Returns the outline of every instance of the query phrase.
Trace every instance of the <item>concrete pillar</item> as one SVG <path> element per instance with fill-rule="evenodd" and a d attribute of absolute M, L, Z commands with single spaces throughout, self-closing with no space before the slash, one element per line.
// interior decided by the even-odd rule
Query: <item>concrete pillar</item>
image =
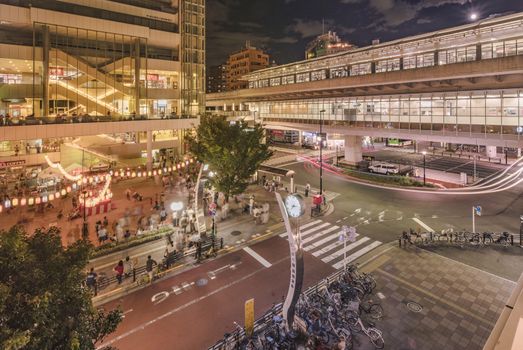
<path fill-rule="evenodd" d="M 303 133 L 302 131 L 298 131 L 298 142 L 300 146 L 303 144 Z"/>
<path fill-rule="evenodd" d="M 362 161 L 362 136 L 344 136 L 345 144 L 345 150 L 344 154 L 345 158 L 345 162 L 352 164 L 355 164 Z"/>
<path fill-rule="evenodd" d="M 140 46 L 140 39 L 136 37 L 134 45 L 134 75 L 135 83 L 134 90 L 135 88 L 134 95 L 135 111 L 137 116 L 141 115 L 140 114 L 140 71 L 141 67 Z"/>
<path fill-rule="evenodd" d="M 152 142 L 153 144 L 153 132 L 151 131 L 147 131 L 147 160 L 146 164 L 147 168 L 148 171 L 152 170 L 153 160 L 152 151 L 153 147 Z"/>
<path fill-rule="evenodd" d="M 521 148 L 517 148 L 517 157 L 520 158 L 522 154 L 522 149 Z"/>
<path fill-rule="evenodd" d="M 492 158 L 496 158 L 497 156 L 497 147 L 495 146 L 486 146 L 486 153 L 487 157 Z"/>
<path fill-rule="evenodd" d="M 43 96 L 42 94 L 43 99 L 42 104 L 43 102 L 43 107 L 42 112 L 45 117 L 49 116 L 49 65 L 50 39 L 49 26 L 42 26 L 43 44 L 43 58 L 42 56 L 43 66 L 42 82 Z"/>

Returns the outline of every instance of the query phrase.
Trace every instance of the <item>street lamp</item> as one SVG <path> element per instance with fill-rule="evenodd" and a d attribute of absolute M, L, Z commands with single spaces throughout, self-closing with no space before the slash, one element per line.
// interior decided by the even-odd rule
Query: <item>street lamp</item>
<path fill-rule="evenodd" d="M 426 184 L 426 156 L 427 152 L 425 151 L 422 152 L 423 156 L 423 181 L 424 187 Z"/>
<path fill-rule="evenodd" d="M 88 230 L 88 224 L 86 218 L 86 203 L 87 191 L 85 190 L 82 191 L 83 197 L 83 219 L 82 234 L 82 238 L 86 240 L 87 240 L 89 235 Z"/>
<path fill-rule="evenodd" d="M 323 172 L 323 162 L 322 158 L 323 140 L 323 116 L 325 112 L 323 108 L 320 112 L 320 153 L 319 151 L 320 159 L 320 195 L 324 194 L 323 193 L 323 178 L 322 180 Z"/>

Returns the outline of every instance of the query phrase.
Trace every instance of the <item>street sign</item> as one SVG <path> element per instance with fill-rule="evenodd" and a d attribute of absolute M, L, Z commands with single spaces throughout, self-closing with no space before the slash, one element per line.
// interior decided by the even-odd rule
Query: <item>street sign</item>
<path fill-rule="evenodd" d="M 478 205 L 479 206 L 476 206 L 474 207 L 476 215 L 479 216 L 481 216 L 482 211 L 482 207 Z"/>
<path fill-rule="evenodd" d="M 254 299 L 250 299 L 245 302 L 245 331 L 248 336 L 250 336 L 253 334 L 254 326 Z"/>

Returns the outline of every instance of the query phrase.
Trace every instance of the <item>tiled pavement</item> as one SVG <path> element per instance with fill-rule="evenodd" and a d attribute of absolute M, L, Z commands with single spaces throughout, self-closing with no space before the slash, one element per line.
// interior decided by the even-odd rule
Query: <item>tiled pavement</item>
<path fill-rule="evenodd" d="M 376 324 L 377 328 L 383 330 L 386 348 L 398 350 L 417 349 L 444 349 L 448 350 L 457 349 L 473 350 L 482 348 L 515 284 L 515 283 L 468 266 L 419 249 L 401 249 L 395 247 L 385 252 L 379 259 L 379 265 L 371 263 L 363 269 L 371 272 L 377 281 L 376 291 L 383 293 L 382 303 L 386 316 Z M 412 301 L 422 306 L 421 312 L 417 313 L 409 310 L 406 304 Z"/>

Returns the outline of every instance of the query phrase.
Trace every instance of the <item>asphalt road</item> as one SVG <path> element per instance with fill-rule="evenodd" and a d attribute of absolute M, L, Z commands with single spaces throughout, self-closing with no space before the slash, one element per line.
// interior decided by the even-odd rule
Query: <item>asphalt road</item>
<path fill-rule="evenodd" d="M 255 317 L 261 316 L 273 303 L 281 301 L 286 292 L 289 278 L 289 255 L 287 242 L 280 237 L 274 237 L 249 247 L 269 263 L 269 268 L 243 249 L 164 280 L 105 305 L 106 310 L 120 306 L 126 316 L 116 333 L 97 346 L 112 345 L 122 349 L 205 349 L 234 329 L 233 321 L 243 325 L 244 301 L 255 298 Z M 511 231 L 519 230 L 519 212 L 523 207 L 523 190 L 521 186 L 505 192 L 486 195 L 441 195 L 426 193 L 414 193 L 375 188 L 352 182 L 327 172 L 324 176 L 324 189 L 340 193 L 334 200 L 335 210 L 331 215 L 304 223 L 305 275 L 304 289 L 330 274 L 343 258 L 340 250 L 344 246 L 335 242 L 341 225 L 356 226 L 359 237 L 355 244 L 363 243 L 348 252 L 354 256 L 368 247 L 388 247 L 385 243 L 395 241 L 403 229 L 414 228 L 439 230 L 451 227 L 457 229 L 470 228 L 472 205 L 482 205 L 484 216 L 477 218 L 478 230 Z M 449 271 L 449 277 L 456 273 L 455 260 L 471 267 L 471 272 L 487 276 L 491 273 L 515 282 L 523 270 L 522 250 L 518 247 L 473 249 L 451 249 L 431 249 L 435 253 L 453 259 L 428 262 L 427 270 L 431 270 L 430 263 L 442 265 L 444 261 L 453 262 L 447 267 L 438 266 L 442 272 Z M 295 179 L 297 184 L 310 183 L 312 187 L 318 187 L 318 170 L 308 163 L 296 163 L 283 166 L 296 171 Z M 386 295 L 391 295 L 397 288 L 385 274 L 379 281 L 379 288 L 387 291 Z M 411 264 L 413 269 L 421 263 L 412 260 L 421 256 L 417 251 L 411 251 L 400 266 Z M 407 281 L 411 287 L 405 293 L 410 295 L 416 285 Z M 393 329 L 385 329 L 386 335 L 393 334 Z M 424 331 L 419 334 L 419 339 L 424 338 Z M 431 291 L 421 291 L 426 296 Z M 398 254 L 392 254 L 391 260 Z M 426 317 L 435 317 L 432 313 Z"/>
<path fill-rule="evenodd" d="M 122 350 L 131 349 L 204 349 L 212 345 L 226 333 L 234 329 L 234 322 L 244 325 L 244 301 L 255 298 L 255 319 L 261 316 L 276 302 L 281 302 L 286 293 L 289 279 L 289 248 L 287 242 L 278 236 L 249 247 L 270 263 L 271 267 L 266 267 L 243 249 L 227 255 L 133 293 L 121 299 L 104 305 L 107 310 L 120 306 L 125 315 L 123 323 L 119 326 L 118 330 L 98 346 L 113 345 Z M 304 260 L 306 268 L 304 283 L 304 288 L 316 283 L 333 272 L 333 268 L 305 252 Z"/>
<path fill-rule="evenodd" d="M 397 240 L 402 231 L 411 228 L 425 231 L 429 228 L 437 231 L 450 228 L 457 230 L 472 230 L 472 206 L 478 205 L 482 206 L 482 217 L 476 217 L 476 231 L 481 232 L 487 231 L 500 232 L 507 231 L 518 236 L 520 223 L 519 217 L 523 212 L 523 186 L 519 185 L 509 190 L 497 193 L 476 195 L 450 195 L 403 192 L 390 189 L 376 188 L 357 183 L 324 171 L 323 182 L 324 189 L 341 194 L 334 199 L 335 211 L 326 219 L 337 225 L 349 225 L 356 226 L 359 233 L 384 243 Z M 460 260 L 479 264 L 490 272 L 514 280 L 518 278 L 523 269 L 514 268 L 513 261 L 507 256 L 513 256 L 515 260 L 523 258 L 523 249 L 514 247 L 509 254 L 501 253 L 500 257 L 479 261 L 472 259 L 465 253 L 459 254 L 445 249 L 438 253 Z M 283 166 L 296 172 L 295 177 L 296 183 L 309 183 L 314 187 L 319 187 L 319 170 L 310 164 L 301 162 Z"/>

